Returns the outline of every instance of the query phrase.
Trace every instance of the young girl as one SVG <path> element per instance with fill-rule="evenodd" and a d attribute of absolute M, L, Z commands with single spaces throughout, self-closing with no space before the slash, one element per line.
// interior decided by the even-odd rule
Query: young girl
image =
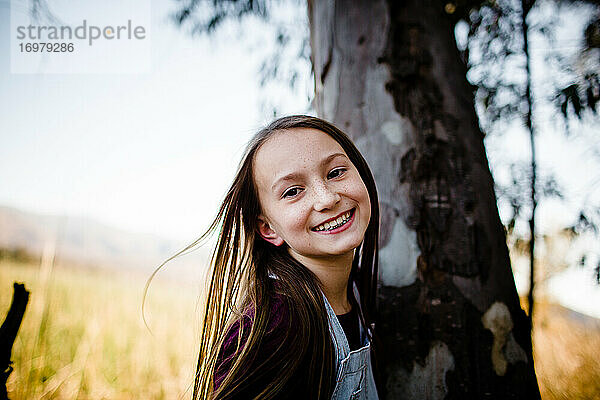
<path fill-rule="evenodd" d="M 193 399 L 378 399 L 373 372 L 374 362 L 372 343 L 378 260 L 379 209 L 374 179 L 363 157 L 345 134 L 328 122 L 310 116 L 290 116 L 278 119 L 257 133 L 249 143 L 233 182 L 215 219 L 200 241 L 210 233 L 218 231 L 218 240 L 211 261 L 211 275 L 206 301 Z"/>

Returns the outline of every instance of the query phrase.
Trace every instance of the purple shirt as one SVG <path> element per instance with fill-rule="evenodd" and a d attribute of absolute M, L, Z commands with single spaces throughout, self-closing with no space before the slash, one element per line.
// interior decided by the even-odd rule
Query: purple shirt
<path fill-rule="evenodd" d="M 258 353 L 253 365 L 258 365 L 266 360 L 268 355 L 273 353 L 283 341 L 290 322 L 289 308 L 284 302 L 281 296 L 276 296 L 272 301 L 271 306 L 272 310 L 269 318 L 267 331 L 260 345 Z M 218 388 L 235 360 L 235 353 L 239 331 L 240 321 L 238 320 L 228 329 L 225 339 L 218 355 L 214 378 L 214 389 Z M 246 342 L 252 325 L 252 321 L 249 315 L 243 315 L 244 330 L 240 348 Z"/>
<path fill-rule="evenodd" d="M 271 302 L 271 311 L 267 325 L 267 330 L 261 342 L 254 358 L 249 366 L 245 366 L 242 370 L 248 373 L 257 373 L 258 379 L 235 393 L 230 399 L 251 399 L 262 391 L 286 365 L 285 361 L 289 358 L 294 338 L 293 332 L 297 332 L 298 323 L 295 318 L 291 318 L 288 299 L 282 295 L 275 295 Z M 214 388 L 218 389 L 235 360 L 235 354 L 240 322 L 236 321 L 228 330 L 218 356 L 214 377 Z M 283 388 L 280 397 L 287 399 L 307 399 L 312 397 L 312 392 L 308 386 L 308 373 L 310 354 L 306 354 L 297 370 Z M 338 317 L 340 320 L 348 338 L 358 338 L 358 316 L 354 309 L 348 313 Z M 253 322 L 249 316 L 243 316 L 244 332 L 241 342 L 242 347 L 246 341 Z M 352 339 L 352 346 L 356 341 Z"/>

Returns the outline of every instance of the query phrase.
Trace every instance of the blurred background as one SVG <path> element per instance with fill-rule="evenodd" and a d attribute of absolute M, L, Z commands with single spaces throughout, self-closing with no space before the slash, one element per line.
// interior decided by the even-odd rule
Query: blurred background
<path fill-rule="evenodd" d="M 11 12 L 36 22 L 76 24 L 104 8 L 127 9 L 118 2 L 82 2 L 50 1 L 0 1 L 0 309 L 3 317 L 9 309 L 13 282 L 23 282 L 32 295 L 11 355 L 15 366 L 7 384 L 10 399 L 63 398 L 183 398 L 191 396 L 198 340 L 198 301 L 212 241 L 166 264 L 151 283 L 146 300 L 144 325 L 141 308 L 146 281 L 159 265 L 200 236 L 207 229 L 231 181 L 247 140 L 264 124 L 276 116 L 297 113 L 315 114 L 306 1 L 262 2 L 241 12 L 237 2 L 224 2 L 222 7 L 206 1 L 190 9 L 184 1 L 162 0 L 138 2 L 148 9 L 146 32 L 151 50 L 145 71 L 124 73 L 47 73 L 48 65 L 62 61 L 40 56 L 31 73 L 11 70 Z M 530 288 L 529 234 L 531 171 L 530 131 L 535 128 L 538 201 L 536 215 L 534 354 L 538 379 L 543 399 L 600 399 L 600 361 L 596 358 L 600 342 L 600 189 L 600 133 L 598 113 L 600 57 L 600 14 L 597 2 L 544 1 L 533 2 L 528 16 L 529 44 L 527 55 L 519 38 L 521 3 L 487 2 L 456 23 L 455 40 L 467 67 L 493 178 L 501 220 L 505 227 L 516 287 L 524 300 Z M 533 126 L 523 123 L 525 83 L 530 78 Z M 446 3 L 446 12 L 450 14 L 461 4 Z"/>

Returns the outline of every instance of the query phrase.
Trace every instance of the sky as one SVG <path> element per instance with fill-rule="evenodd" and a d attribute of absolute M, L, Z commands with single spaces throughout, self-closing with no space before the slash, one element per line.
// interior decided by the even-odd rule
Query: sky
<path fill-rule="evenodd" d="M 10 69 L 9 50 L 9 8 L 6 2 L 0 2 L 0 133 L 0 180 L 3 188 L 0 192 L 0 203 L 36 212 L 87 216 L 126 230 L 152 233 L 177 240 L 191 240 L 207 226 L 232 178 L 246 141 L 266 120 L 259 112 L 259 89 L 256 72 L 261 52 L 252 49 L 255 43 L 240 41 L 234 32 L 220 34 L 213 40 L 195 37 L 175 27 L 167 18 L 176 3 L 171 1 L 153 1 L 151 11 L 151 67 L 148 73 L 119 73 L 13 74 Z M 282 112 L 302 112 L 306 107 L 306 100 L 295 101 L 289 99 Z M 54 14 L 63 16 L 61 8 L 54 7 Z"/>
<path fill-rule="evenodd" d="M 10 2 L 2 0 L 0 7 L 0 204 L 38 213 L 83 216 L 129 231 L 151 233 L 187 244 L 199 236 L 209 225 L 231 181 L 246 142 L 269 118 L 259 107 L 266 93 L 258 84 L 257 69 L 270 47 L 266 32 L 258 24 L 250 22 L 241 36 L 234 29 L 226 29 L 211 38 L 193 37 L 168 19 L 178 3 L 170 0 L 112 0 L 106 2 L 53 0 L 52 11 L 66 22 L 77 24 L 87 15 L 90 23 L 103 24 L 115 23 L 130 15 L 146 27 L 146 41 L 132 44 L 142 46 L 124 48 L 112 58 L 102 40 L 94 44 L 95 58 L 86 53 L 72 62 L 48 57 L 29 68 L 27 63 L 13 66 L 38 73 L 11 73 L 11 61 L 16 48 L 10 39 L 11 25 Z M 556 131 L 548 117 L 539 122 L 546 135 L 539 148 L 541 169 L 551 167 L 561 172 L 561 182 L 572 192 L 587 193 L 592 174 L 582 172 L 594 167 L 585 156 L 586 148 Z M 488 157 L 496 179 L 507 179 L 501 168 L 502 159 L 524 159 L 528 154 L 527 138 L 517 127 L 500 136 L 487 137 Z M 539 209 L 540 230 L 546 231 L 562 225 L 574 217 L 575 207 L 548 203 Z M 279 114 L 304 113 L 307 107 L 306 98 L 283 92 L 277 94 Z M 564 28 L 560 34 L 560 45 L 572 46 L 579 39 L 575 30 Z M 536 69 L 543 69 L 542 46 L 532 45 Z M 18 18 L 29 18 L 23 1 L 13 0 L 13 12 L 20 13 Z M 77 68 L 96 71 L 92 73 L 77 72 Z M 39 73 L 45 69 L 65 73 Z M 542 110 L 542 117 L 552 112 Z"/>

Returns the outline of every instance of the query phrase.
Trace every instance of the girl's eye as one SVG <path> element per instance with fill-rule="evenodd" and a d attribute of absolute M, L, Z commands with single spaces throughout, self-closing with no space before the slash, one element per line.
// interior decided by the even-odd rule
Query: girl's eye
<path fill-rule="evenodd" d="M 289 197 L 293 197 L 297 195 L 300 192 L 301 188 L 295 187 L 293 188 L 291 188 L 285 192 L 284 193 L 282 197 L 285 198 Z"/>
<path fill-rule="evenodd" d="M 338 168 L 333 170 L 328 174 L 328 178 L 332 179 L 337 177 L 343 174 L 346 170 L 346 168 Z"/>

